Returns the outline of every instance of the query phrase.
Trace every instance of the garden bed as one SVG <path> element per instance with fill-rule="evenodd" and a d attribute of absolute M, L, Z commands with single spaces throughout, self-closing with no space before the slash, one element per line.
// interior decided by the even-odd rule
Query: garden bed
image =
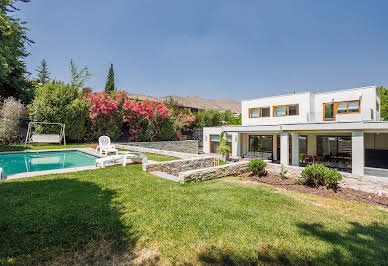
<path fill-rule="evenodd" d="M 346 188 L 341 187 L 335 190 L 326 188 L 322 186 L 317 188 L 308 186 L 301 184 L 295 184 L 296 179 L 292 178 L 282 180 L 279 175 L 268 174 L 267 176 L 258 177 L 251 174 L 247 174 L 243 176 L 243 177 L 249 180 L 266 184 L 288 190 L 317 195 L 327 198 L 336 198 L 345 200 L 349 200 L 371 204 L 388 208 L 388 197 L 384 196 L 380 196 L 374 193 L 369 193 L 357 190 Z"/>

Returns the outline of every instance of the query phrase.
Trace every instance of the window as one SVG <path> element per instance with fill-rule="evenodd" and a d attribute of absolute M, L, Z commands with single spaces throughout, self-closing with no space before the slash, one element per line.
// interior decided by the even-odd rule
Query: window
<path fill-rule="evenodd" d="M 337 156 L 350 157 L 352 148 L 351 141 L 351 137 L 340 137 L 322 136 L 318 136 L 317 139 L 317 153 L 318 155 L 327 156 Z"/>
<path fill-rule="evenodd" d="M 325 104 L 324 105 L 324 120 L 334 120 L 335 116 L 334 118 L 334 103 L 327 103 Z"/>
<path fill-rule="evenodd" d="M 294 104 L 292 105 L 273 106 L 273 116 L 288 116 L 299 115 L 299 104 Z"/>
<path fill-rule="evenodd" d="M 351 113 L 355 112 L 359 112 L 359 101 L 355 101 L 353 102 L 349 102 L 348 105 L 348 112 Z"/>
<path fill-rule="evenodd" d="M 270 117 L 270 107 L 264 107 L 259 109 L 261 109 L 261 117 Z"/>
<path fill-rule="evenodd" d="M 380 106 L 378 101 L 376 101 L 376 111 L 379 112 L 380 112 Z"/>
<path fill-rule="evenodd" d="M 220 137 L 219 135 L 210 135 L 210 153 L 218 153 L 218 149 L 219 145 Z M 231 135 L 227 135 L 227 140 L 232 152 L 232 137 Z"/>
<path fill-rule="evenodd" d="M 357 101 L 339 102 L 335 105 L 337 105 L 337 113 L 341 114 L 352 113 L 356 113 L 360 111 L 360 102 L 358 99 Z"/>
<path fill-rule="evenodd" d="M 298 115 L 299 113 L 299 105 L 297 104 L 295 105 L 290 105 L 288 106 L 289 112 L 288 116 L 289 115 Z"/>
<path fill-rule="evenodd" d="M 249 118 L 269 117 L 270 117 L 270 107 L 261 107 L 259 108 L 250 108 L 249 111 Z"/>
<path fill-rule="evenodd" d="M 346 103 L 338 103 L 337 106 L 337 113 L 345 113 L 347 112 L 348 104 Z"/>
<path fill-rule="evenodd" d="M 271 156 L 272 156 L 273 150 L 273 136 L 261 135 L 250 135 L 249 138 L 249 151 L 251 152 L 259 152 L 266 153 Z M 254 143 L 257 139 L 257 150 L 255 151 L 255 145 Z"/>
<path fill-rule="evenodd" d="M 249 111 L 249 118 L 258 118 L 259 116 L 259 109 L 257 108 L 250 108 Z"/>
<path fill-rule="evenodd" d="M 286 106 L 276 106 L 278 107 L 274 107 L 274 116 L 286 116 Z"/>
<path fill-rule="evenodd" d="M 323 115 L 324 120 L 335 120 L 336 113 L 337 114 L 343 114 L 356 113 L 360 112 L 360 103 L 359 99 L 354 101 L 335 102 L 329 103 L 324 103 L 323 105 L 323 109 L 324 117 Z"/>

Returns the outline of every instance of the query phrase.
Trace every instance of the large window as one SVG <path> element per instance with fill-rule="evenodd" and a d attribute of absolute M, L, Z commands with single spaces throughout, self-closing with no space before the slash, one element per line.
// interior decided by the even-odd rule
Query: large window
<path fill-rule="evenodd" d="M 220 136 L 218 135 L 210 135 L 210 153 L 218 153 L 218 149 L 220 140 Z M 232 152 L 232 137 L 231 135 L 227 135 L 228 146 L 229 145 L 231 149 Z"/>
<path fill-rule="evenodd" d="M 273 106 L 273 116 L 288 116 L 299 115 L 299 104 L 294 104 L 292 105 Z"/>
<path fill-rule="evenodd" d="M 269 117 L 270 117 L 270 107 L 260 107 L 258 108 L 250 108 L 249 111 L 249 118 Z"/>
<path fill-rule="evenodd" d="M 360 102 L 357 100 L 358 101 L 341 102 L 337 103 L 337 113 L 341 114 L 346 113 L 352 113 L 359 112 L 360 108 Z"/>
<path fill-rule="evenodd" d="M 323 104 L 324 120 L 335 120 L 336 113 L 337 114 L 343 114 L 356 113 L 360 112 L 360 103 L 359 99 L 354 101 L 335 102 L 329 103 L 325 103 Z"/>
<path fill-rule="evenodd" d="M 249 138 L 249 150 L 250 152 L 254 152 L 256 150 L 254 149 L 255 147 L 254 142 L 257 141 L 257 149 L 256 151 L 270 153 L 272 154 L 273 150 L 273 136 L 259 135 L 250 135 Z"/>
<path fill-rule="evenodd" d="M 329 136 L 318 136 L 317 139 L 317 153 L 318 155 L 327 156 L 341 156 L 350 157 L 352 148 L 351 141 L 351 137 Z"/>

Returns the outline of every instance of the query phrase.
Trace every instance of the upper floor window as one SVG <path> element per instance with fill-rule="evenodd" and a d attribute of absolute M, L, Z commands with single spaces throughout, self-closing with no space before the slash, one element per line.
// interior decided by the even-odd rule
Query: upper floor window
<path fill-rule="evenodd" d="M 250 108 L 249 111 L 249 118 L 269 117 L 270 117 L 270 107 L 261 107 L 259 108 Z"/>
<path fill-rule="evenodd" d="M 346 113 L 356 113 L 360 111 L 360 101 L 356 100 L 358 101 L 354 101 L 342 102 L 337 103 L 337 113 L 341 114 Z"/>
<path fill-rule="evenodd" d="M 336 114 L 343 114 L 356 113 L 360 112 L 360 103 L 359 99 L 354 101 L 334 102 L 329 103 L 325 103 L 323 104 L 323 108 L 324 120 L 335 120 Z"/>
<path fill-rule="evenodd" d="M 376 101 L 376 111 L 379 112 L 380 112 L 380 106 L 378 101 Z"/>
<path fill-rule="evenodd" d="M 294 104 L 292 105 L 273 106 L 273 116 L 288 116 L 299 115 L 299 104 Z"/>
<path fill-rule="evenodd" d="M 250 108 L 249 111 L 249 118 L 258 118 L 259 116 L 259 109 L 257 108 Z"/>

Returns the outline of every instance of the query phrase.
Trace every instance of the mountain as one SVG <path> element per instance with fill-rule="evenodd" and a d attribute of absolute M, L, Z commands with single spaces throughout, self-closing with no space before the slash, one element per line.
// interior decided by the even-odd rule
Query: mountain
<path fill-rule="evenodd" d="M 128 95 L 134 98 L 155 100 L 161 102 L 170 97 L 174 99 L 184 106 L 197 108 L 204 109 L 216 109 L 222 111 L 231 110 L 232 112 L 241 113 L 241 103 L 228 98 L 224 98 L 215 100 L 203 98 L 198 96 L 176 96 L 156 97 L 148 96 L 137 94 L 130 94 Z"/>

